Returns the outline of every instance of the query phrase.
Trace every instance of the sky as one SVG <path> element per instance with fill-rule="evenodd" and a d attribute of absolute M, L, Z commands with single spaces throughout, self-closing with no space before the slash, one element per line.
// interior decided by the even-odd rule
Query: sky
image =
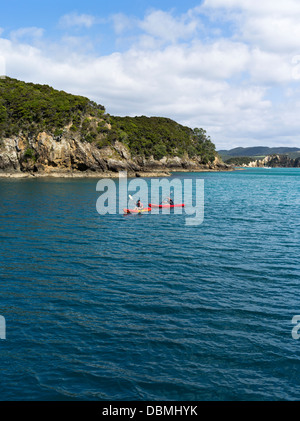
<path fill-rule="evenodd" d="M 111 115 L 130 116 L 142 115 L 167 117 L 192 128 L 201 127 L 205 129 L 218 149 L 255 146 L 283 146 L 300 147 L 300 0 L 292 0 L 164 0 L 112 0 L 108 1 L 48 0 L 7 1 L 0 0 L 0 74 L 28 82 L 47 84 L 63 91 L 85 96 L 104 106 Z"/>

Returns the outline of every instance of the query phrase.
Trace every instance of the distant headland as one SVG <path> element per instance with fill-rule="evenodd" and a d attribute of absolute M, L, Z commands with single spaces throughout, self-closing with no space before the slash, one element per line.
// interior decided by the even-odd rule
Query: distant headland
<path fill-rule="evenodd" d="M 256 146 L 258 147 L 240 148 L 236 148 L 229 150 L 219 150 L 218 153 L 224 162 L 229 165 L 248 167 L 284 167 L 295 168 L 300 167 L 300 148 L 294 147 L 295 148 L 287 147 L 277 147 L 269 148 L 271 147 Z"/>

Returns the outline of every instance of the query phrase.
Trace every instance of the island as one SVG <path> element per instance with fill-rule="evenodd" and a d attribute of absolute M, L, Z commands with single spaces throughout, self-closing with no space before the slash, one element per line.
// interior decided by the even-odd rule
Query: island
<path fill-rule="evenodd" d="M 233 170 L 232 166 L 224 163 L 216 151 L 215 146 L 203 128 L 191 129 L 168 118 L 139 116 L 133 117 L 119 117 L 108 114 L 104 107 L 84 97 L 56 90 L 49 86 L 25 82 L 7 77 L 0 80 L 0 176 L 13 177 L 47 176 L 68 177 L 104 176 L 113 177 L 120 171 L 127 171 L 130 176 L 166 176 L 175 171 L 224 171 Z"/>

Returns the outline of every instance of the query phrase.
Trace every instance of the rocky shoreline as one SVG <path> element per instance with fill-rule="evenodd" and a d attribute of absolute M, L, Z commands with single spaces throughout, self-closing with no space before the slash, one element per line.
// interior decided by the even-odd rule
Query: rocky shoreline
<path fill-rule="evenodd" d="M 43 173 L 21 172 L 0 172 L 0 178 L 24 179 L 45 178 L 74 178 L 72 179 L 80 178 L 119 178 L 119 172 L 88 172 L 55 172 Z M 142 177 L 143 178 L 166 177 L 170 177 L 173 173 L 182 172 L 188 173 L 190 172 L 194 173 L 209 172 L 234 171 L 234 168 L 218 169 L 208 169 L 198 168 L 200 169 L 186 170 L 180 169 L 169 171 L 145 171 L 133 173 L 129 171 L 127 175 L 129 179 L 130 178 Z"/>
<path fill-rule="evenodd" d="M 42 173 L 20 172 L 7 173 L 5 172 L 0 172 L 0 178 L 28 179 L 29 178 L 33 179 L 34 178 L 95 178 L 118 178 L 120 173 L 114 172 L 90 172 L 60 172 Z M 153 172 L 149 173 L 145 172 L 146 173 L 128 173 L 128 178 L 141 177 L 166 177 L 171 175 L 171 173 L 165 172 Z"/>

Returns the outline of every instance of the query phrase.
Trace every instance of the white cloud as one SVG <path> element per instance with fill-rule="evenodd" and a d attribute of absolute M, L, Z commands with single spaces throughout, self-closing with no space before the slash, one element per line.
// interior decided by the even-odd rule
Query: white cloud
<path fill-rule="evenodd" d="M 285 15 L 292 16 L 290 15 L 300 14 L 300 3 L 296 0 L 266 0 L 262 1 L 252 0 L 204 0 L 203 7 L 218 9 L 235 9 L 242 10 L 256 14 L 261 15 L 261 14 L 276 15 L 282 16 Z"/>
<path fill-rule="evenodd" d="M 50 84 L 59 89 L 87 96 L 106 106 L 111 114 L 130 115 L 157 115 L 170 117 L 192 127 L 209 125 L 213 134 L 217 133 L 224 120 L 234 125 L 235 114 L 248 117 L 248 111 L 255 108 L 258 118 L 264 109 L 270 107 L 263 98 L 264 91 L 247 87 L 238 89 L 223 81 L 222 75 L 232 76 L 235 71 L 229 51 L 235 49 L 228 44 L 228 55 L 216 60 L 221 46 L 215 45 L 210 52 L 201 43 L 188 50 L 183 46 L 171 46 L 163 51 L 143 51 L 132 49 L 123 54 L 117 53 L 102 57 L 84 57 L 77 55 L 69 56 L 63 61 L 44 56 L 43 51 L 26 45 L 16 45 L 9 41 L 1 40 L 0 49 L 8 58 L 8 72 L 13 76 L 32 81 Z M 202 53 L 206 62 L 211 63 L 215 66 L 217 62 L 223 64 L 218 66 L 220 73 L 211 78 L 209 65 L 202 69 L 203 60 Z M 19 72 L 22 67 L 22 78 Z"/>
<path fill-rule="evenodd" d="M 94 16 L 86 14 L 79 14 L 75 12 L 72 12 L 61 17 L 60 22 L 60 26 L 65 28 L 78 27 L 82 27 L 89 28 L 93 26 L 96 22 L 96 18 Z"/>
<path fill-rule="evenodd" d="M 264 25 L 261 20 L 274 19 L 278 23 L 281 18 L 293 23 L 298 6 L 290 0 L 292 14 L 278 15 L 282 9 L 278 1 L 272 13 L 266 13 L 271 4 L 267 0 L 260 14 L 257 2 L 229 0 L 206 0 L 203 6 L 188 11 L 180 16 L 161 11 L 151 11 L 141 20 L 123 15 L 115 15 L 110 18 L 116 34 L 126 39 L 129 30 L 132 42 L 124 52 L 117 52 L 102 56 L 92 50 L 93 40 L 88 37 L 64 37 L 54 44 L 42 40 L 43 32 L 28 28 L 17 31 L 9 40 L 0 37 L 0 57 L 4 57 L 8 75 L 23 80 L 49 84 L 58 89 L 86 96 L 104 105 L 109 113 L 117 115 L 155 115 L 168 117 L 191 127 L 202 127 L 206 129 L 219 148 L 264 144 L 268 146 L 281 143 L 298 144 L 300 102 L 294 90 L 298 80 L 293 79 L 293 70 L 298 63 L 292 61 L 294 45 L 285 35 L 285 41 L 289 47 L 287 51 L 277 46 L 270 33 L 269 38 L 263 34 Z M 214 37 L 202 36 L 205 32 L 210 33 L 211 28 L 203 31 L 202 13 L 206 13 L 206 19 L 215 17 L 215 11 L 219 12 L 225 8 L 229 12 L 221 22 L 219 33 L 214 26 Z M 237 29 L 227 39 L 221 36 L 229 16 Z M 78 24 L 87 27 L 96 22 L 95 18 L 88 20 L 81 18 L 88 15 L 76 15 Z M 42 44 L 34 43 L 30 38 L 35 32 Z M 74 18 L 68 25 L 76 25 Z M 275 44 L 271 49 L 271 41 Z"/>
<path fill-rule="evenodd" d="M 208 13 L 222 10 L 228 12 L 223 16 L 229 20 L 234 21 L 240 32 L 234 36 L 239 36 L 244 40 L 251 43 L 260 48 L 275 52 L 299 52 L 299 45 L 300 29 L 299 25 L 300 13 L 300 4 L 298 0 L 265 0 L 261 1 L 245 0 L 205 0 L 202 9 Z"/>
<path fill-rule="evenodd" d="M 129 17 L 122 13 L 117 13 L 119 14 L 114 14 L 111 18 L 111 19 L 113 23 L 115 32 L 119 35 L 122 34 L 125 30 L 129 30 L 131 29 L 136 25 L 137 19 Z"/>
<path fill-rule="evenodd" d="M 195 34 L 197 30 L 199 23 L 195 16 L 187 14 L 183 15 L 179 17 L 175 17 L 170 13 L 159 10 L 155 10 L 147 14 L 144 20 L 139 23 L 140 28 L 145 31 L 149 35 L 163 40 L 169 42 L 174 42 L 179 39 L 184 39 L 189 38 Z"/>
<path fill-rule="evenodd" d="M 279 85 L 283 83 L 291 82 L 292 78 L 292 63 L 287 56 L 281 56 L 277 54 L 269 52 L 263 51 L 258 48 L 254 48 L 251 54 L 251 63 L 249 63 L 249 72 L 253 80 L 267 86 L 276 84 Z"/>
<path fill-rule="evenodd" d="M 42 38 L 44 34 L 44 30 L 43 28 L 33 27 L 23 27 L 25 28 L 20 28 L 16 30 L 10 32 L 10 38 L 16 42 L 20 41 L 21 42 L 28 41 L 26 42 L 34 41 L 38 40 Z"/>

